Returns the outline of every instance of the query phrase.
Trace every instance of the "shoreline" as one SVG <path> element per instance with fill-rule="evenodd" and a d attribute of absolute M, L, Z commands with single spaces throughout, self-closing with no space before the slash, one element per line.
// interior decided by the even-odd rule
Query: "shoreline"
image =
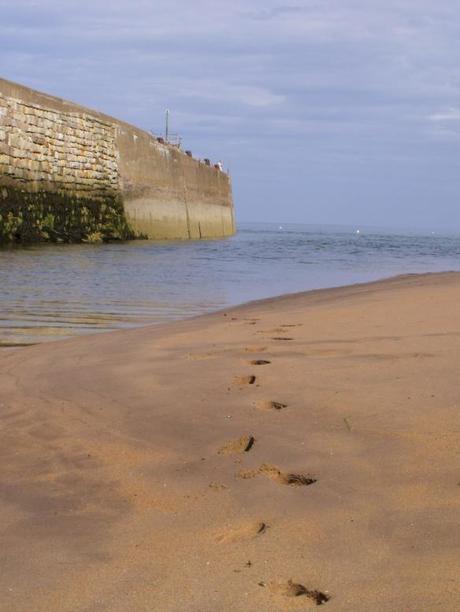
<path fill-rule="evenodd" d="M 201 611 L 302 610 L 324 605 L 331 611 L 457 610 L 460 606 L 458 511 L 458 356 L 460 352 L 460 272 L 400 275 L 382 280 L 267 298 L 179 321 L 93 334 L 0 352 L 0 450 L 3 468 L 0 489 L 3 553 L 0 559 L 1 610 L 49 612 Z"/>
<path fill-rule="evenodd" d="M 460 271 L 452 270 L 444 270 L 446 271 L 406 273 L 383 277 L 373 280 L 341 285 L 336 285 L 285 293 L 247 301 L 184 318 L 166 320 L 156 323 L 150 323 L 101 331 L 92 331 L 46 341 L 41 341 L 26 343 L 12 342 L 3 344 L 0 339 L 0 355 L 3 349 L 11 349 L 28 348 L 34 346 L 46 346 L 50 344 L 59 343 L 95 336 L 150 328 L 155 327 L 169 326 L 188 321 L 193 321 L 227 312 L 259 305 L 262 306 L 274 302 L 309 296 L 325 295 L 328 299 L 331 293 L 351 290 L 354 294 L 355 289 L 365 288 L 395 283 L 428 279 L 432 277 L 442 277 L 452 275 L 460 275 Z"/>

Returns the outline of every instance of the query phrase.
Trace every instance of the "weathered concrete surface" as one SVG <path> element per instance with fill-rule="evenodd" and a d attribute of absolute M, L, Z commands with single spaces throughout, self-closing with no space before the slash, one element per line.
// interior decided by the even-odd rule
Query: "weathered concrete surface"
<path fill-rule="evenodd" d="M 4 80 L 0 80 L 0 242 L 26 235 L 32 239 L 49 239 L 61 235 L 62 239 L 77 240 L 90 234 L 104 238 L 128 238 L 131 230 L 155 239 L 177 239 L 231 236 L 235 229 L 230 179 L 227 174 L 190 157 L 174 146 L 161 144 L 148 133 L 111 117 Z"/>

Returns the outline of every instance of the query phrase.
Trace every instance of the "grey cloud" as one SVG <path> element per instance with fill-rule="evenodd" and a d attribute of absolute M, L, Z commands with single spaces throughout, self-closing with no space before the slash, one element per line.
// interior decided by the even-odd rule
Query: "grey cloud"
<path fill-rule="evenodd" d="M 285 15 L 298 14 L 308 10 L 304 7 L 298 5 L 284 6 L 275 6 L 271 8 L 254 11 L 248 11 L 243 13 L 243 15 L 255 20 L 268 20 L 276 18 Z"/>

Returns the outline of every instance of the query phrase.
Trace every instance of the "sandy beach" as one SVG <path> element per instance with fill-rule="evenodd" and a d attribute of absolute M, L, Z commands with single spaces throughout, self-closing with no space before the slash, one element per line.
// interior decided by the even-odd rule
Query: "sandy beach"
<path fill-rule="evenodd" d="M 400 277 L 381 282 L 279 297 L 172 324 L 96 335 L 0 352 L 1 485 L 0 609 L 5 612 L 186 612 L 303 610 L 321 606 L 330 611 L 455 611 L 460 609 L 459 449 L 460 273 Z"/>

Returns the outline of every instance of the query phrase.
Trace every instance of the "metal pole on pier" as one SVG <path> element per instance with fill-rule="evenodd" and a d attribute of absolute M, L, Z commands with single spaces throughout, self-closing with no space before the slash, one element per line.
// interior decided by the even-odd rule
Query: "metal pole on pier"
<path fill-rule="evenodd" d="M 168 142 L 169 134 L 169 113 L 170 113 L 169 109 L 166 109 L 165 116 L 165 141 Z"/>

